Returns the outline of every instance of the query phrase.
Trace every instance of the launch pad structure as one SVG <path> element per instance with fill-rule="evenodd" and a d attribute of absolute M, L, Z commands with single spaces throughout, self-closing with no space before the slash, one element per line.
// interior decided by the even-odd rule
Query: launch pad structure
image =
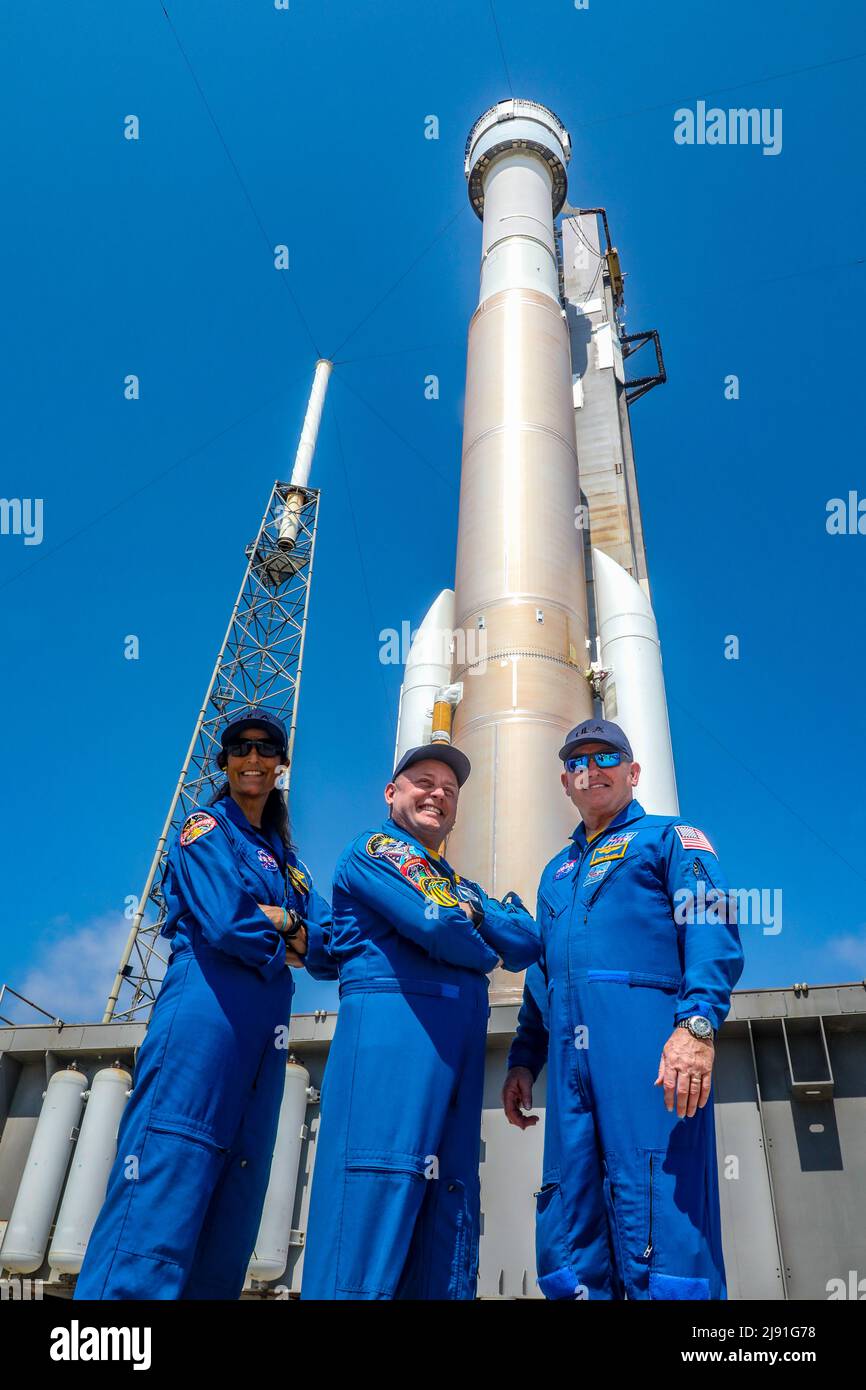
<path fill-rule="evenodd" d="M 512 98 L 485 111 L 470 133 L 464 156 L 469 198 L 483 226 L 479 302 L 470 323 L 459 523 L 454 583 L 442 588 L 420 625 L 406 663 L 398 716 L 397 755 L 420 743 L 452 740 L 469 754 L 474 772 L 461 795 L 461 820 L 448 842 L 448 859 L 496 897 L 513 888 L 532 906 L 541 868 L 573 830 L 573 808 L 540 792 L 539 767 L 552 766 L 567 729 L 594 712 L 623 725 L 642 766 L 640 801 L 651 814 L 678 814 L 679 805 L 631 432 L 630 407 L 666 379 L 659 334 L 625 327 L 625 276 L 603 207 L 576 208 L 566 201 L 571 142 L 559 117 L 540 104 Z M 292 478 L 272 489 L 177 781 L 102 1024 L 37 1023 L 0 1027 L 0 1279 L 33 1281 L 52 1294 L 71 1294 L 115 1154 L 117 1129 L 164 966 L 161 881 L 168 841 L 188 813 L 222 782 L 214 760 L 220 723 L 243 704 L 268 704 L 295 732 L 319 505 L 310 474 L 331 362 L 319 360 Z M 866 1290 L 866 1222 L 866 980 L 847 984 L 738 991 L 718 1041 L 714 1088 L 723 1231 L 729 1298 L 775 1300 L 861 1297 Z M 521 996 L 521 978 L 500 969 L 492 978 L 481 1139 L 480 1298 L 535 1298 L 533 1192 L 540 1185 L 545 1107 L 545 1073 L 534 1088 L 539 1125 L 520 1133 L 505 1122 L 499 1095 Z M 243 1298 L 293 1298 L 300 1290 L 322 1081 L 337 1014 L 322 1009 L 292 1018 L 284 1097 L 265 1207 Z"/>

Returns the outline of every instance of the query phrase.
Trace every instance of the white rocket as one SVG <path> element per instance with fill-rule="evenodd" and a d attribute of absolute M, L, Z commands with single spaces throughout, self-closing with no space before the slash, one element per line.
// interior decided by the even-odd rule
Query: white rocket
<path fill-rule="evenodd" d="M 448 735 L 450 707 L 456 703 L 451 738 L 471 758 L 472 775 L 461 792 L 458 819 L 446 846 L 450 863 L 497 898 L 513 888 L 533 911 L 540 870 L 574 830 L 576 811 L 561 789 L 557 752 L 570 728 L 595 712 L 622 723 L 643 768 L 639 796 L 649 812 L 675 813 L 678 809 L 658 634 L 648 593 L 628 422 L 620 331 L 611 284 L 612 262 L 585 232 L 596 224 L 584 214 L 568 230 L 581 233 L 573 267 L 562 264 L 554 222 L 565 204 L 570 138 L 558 118 L 544 106 L 517 99 L 499 103 L 477 121 L 467 140 L 465 164 L 470 200 L 483 225 L 480 294 L 469 332 L 455 589 L 442 591 L 421 625 L 407 663 L 398 724 L 398 750 Z M 585 243 L 597 258 L 591 298 L 574 286 Z M 520 978 L 500 971 L 493 997 L 515 997 Z M 591 476 L 583 489 L 584 452 Z"/>

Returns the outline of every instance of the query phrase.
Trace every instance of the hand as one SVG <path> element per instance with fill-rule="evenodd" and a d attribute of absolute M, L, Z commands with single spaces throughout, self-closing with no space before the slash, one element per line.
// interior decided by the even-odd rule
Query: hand
<path fill-rule="evenodd" d="M 258 903 L 257 905 L 261 911 L 275 927 L 279 928 L 282 924 L 282 908 L 267 904 Z"/>
<path fill-rule="evenodd" d="M 460 902 L 459 906 L 460 906 L 464 913 L 471 922 L 474 922 L 474 914 L 473 909 L 469 902 L 464 900 Z"/>
<path fill-rule="evenodd" d="M 533 1075 L 528 1068 L 521 1066 L 511 1067 L 507 1074 L 502 1091 L 502 1101 L 505 1114 L 509 1123 L 523 1130 L 536 1124 L 539 1117 L 521 1113 L 532 1108 Z"/>
<path fill-rule="evenodd" d="M 660 1061 L 658 1075 L 654 1085 L 663 1085 L 665 1106 L 669 1112 L 673 1110 L 675 1098 L 678 1118 L 693 1117 L 698 1109 L 705 1106 L 710 1094 L 712 1069 L 714 1061 L 714 1046 L 712 1042 L 694 1038 L 687 1029 L 676 1027 L 664 1047 Z"/>
<path fill-rule="evenodd" d="M 286 942 L 286 964 L 292 968 L 304 968 L 305 962 L 303 958 L 306 954 L 308 946 L 308 940 L 306 926 L 302 924 L 297 934 Z M 259 903 L 258 907 L 278 930 L 282 926 L 283 918 L 283 908 Z"/>
<path fill-rule="evenodd" d="M 308 945 L 306 927 L 302 926 L 297 935 L 286 943 L 286 964 L 292 968 L 305 968 L 305 957 Z"/>

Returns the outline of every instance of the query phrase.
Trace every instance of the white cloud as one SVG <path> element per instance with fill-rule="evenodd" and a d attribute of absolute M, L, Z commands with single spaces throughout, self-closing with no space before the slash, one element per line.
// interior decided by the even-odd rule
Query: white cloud
<path fill-rule="evenodd" d="M 33 960 L 22 981 L 10 980 L 12 987 L 46 1011 L 68 1023 L 92 1023 L 101 1021 L 131 924 L 120 912 L 111 912 L 93 918 L 79 926 L 62 924 L 62 920 L 54 919 L 51 930 L 36 946 Z M 37 1023 L 39 1016 L 7 996 L 3 1012 L 13 1020 L 23 1023 Z M 121 1005 L 130 1000 L 129 990 L 121 993 Z M 163 942 L 161 949 L 170 947 L 168 942 Z M 154 961 L 161 975 L 163 967 Z"/>
<path fill-rule="evenodd" d="M 825 947 L 834 958 L 853 968 L 857 973 L 858 978 L 866 976 L 866 924 L 863 924 L 853 932 L 845 935 L 830 938 Z"/>

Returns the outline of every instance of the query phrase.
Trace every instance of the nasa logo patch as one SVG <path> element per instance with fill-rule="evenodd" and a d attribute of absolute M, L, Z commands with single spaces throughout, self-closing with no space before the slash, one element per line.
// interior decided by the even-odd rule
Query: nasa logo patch
<path fill-rule="evenodd" d="M 275 857 L 266 850 L 259 848 L 257 852 L 260 861 L 264 868 L 271 870 L 278 870 L 279 866 Z"/>
<path fill-rule="evenodd" d="M 181 830 L 180 841 L 181 846 L 186 847 L 199 838 L 207 834 L 217 826 L 217 820 L 207 812 L 198 811 L 193 813 L 188 817 Z"/>
<path fill-rule="evenodd" d="M 563 878 L 572 872 L 575 866 L 577 861 L 572 859 L 565 862 L 556 871 L 554 875 L 555 880 Z"/>

